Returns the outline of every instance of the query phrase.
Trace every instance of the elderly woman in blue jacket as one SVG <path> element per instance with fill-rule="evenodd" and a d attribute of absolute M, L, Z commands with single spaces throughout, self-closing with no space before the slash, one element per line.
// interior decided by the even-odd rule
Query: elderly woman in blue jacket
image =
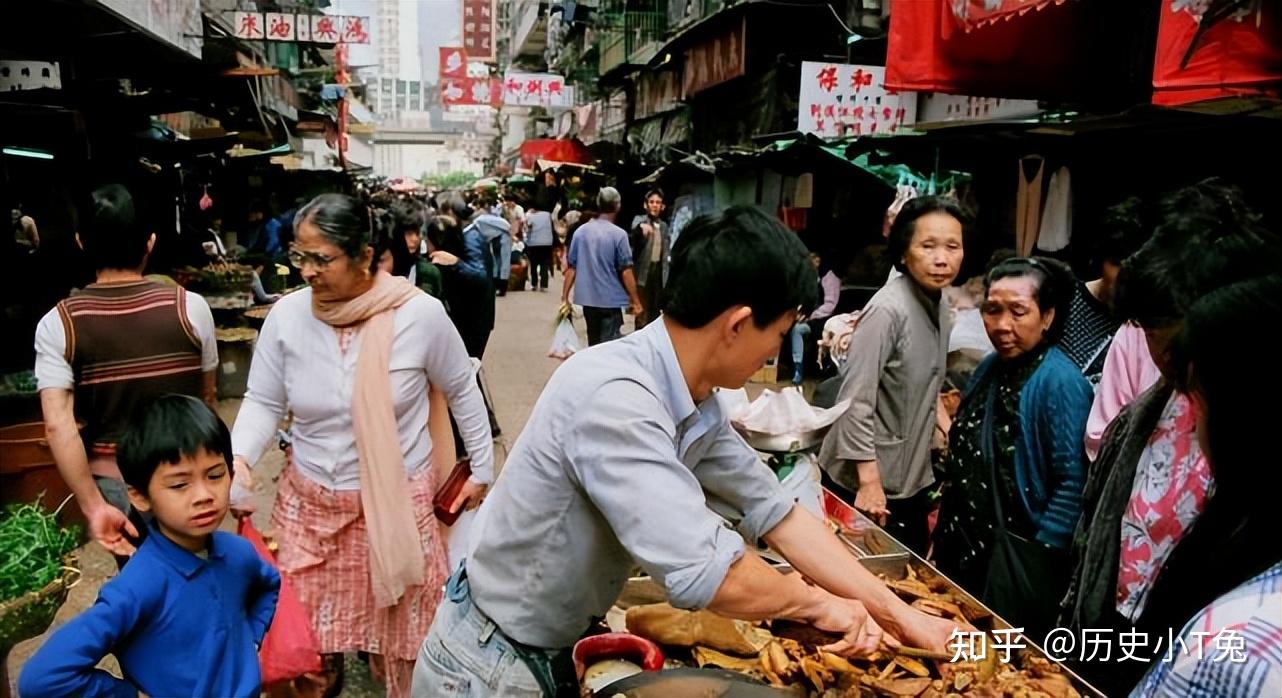
<path fill-rule="evenodd" d="M 988 273 L 986 299 L 981 308 L 985 329 L 996 350 L 976 371 L 951 429 L 949 456 L 945 466 L 947 481 L 935 534 L 934 558 L 940 569 L 967 588 L 981 591 L 982 600 L 994 611 L 1037 638 L 1052 628 L 1069 576 L 1068 547 L 1080 516 L 1086 464 L 1083 436 L 1092 400 L 1092 389 L 1075 364 L 1054 346 L 1065 326 L 1074 281 L 1071 272 L 1057 261 L 1018 257 L 999 264 Z"/>

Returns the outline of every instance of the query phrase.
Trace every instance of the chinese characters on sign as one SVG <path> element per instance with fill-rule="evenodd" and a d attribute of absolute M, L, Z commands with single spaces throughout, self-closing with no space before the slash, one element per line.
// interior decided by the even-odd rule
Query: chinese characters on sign
<path fill-rule="evenodd" d="M 509 106 L 536 106 L 560 108 L 574 107 L 572 87 L 566 84 L 564 76 L 553 74 L 508 72 L 503 81 L 503 104 Z"/>
<path fill-rule="evenodd" d="M 1195 631 L 1190 633 L 1190 643 L 1172 629 L 1165 636 L 1155 635 L 1152 644 L 1148 633 L 1133 630 L 1114 633 L 1113 629 L 1082 629 L 1079 634 L 1065 628 L 1057 628 L 1050 631 L 1042 644 L 1048 659 L 1059 662 L 1070 660 L 1081 662 L 1119 662 L 1134 661 L 1142 663 L 1157 661 L 1171 663 L 1182 657 L 1205 661 L 1240 664 L 1246 662 L 1249 654 L 1245 636 L 1234 627 L 1224 627 L 1219 632 Z M 1022 628 L 992 630 L 992 637 L 982 632 L 954 631 L 947 646 L 952 656 L 951 662 L 984 661 L 990 649 L 1004 662 L 1011 662 L 1011 652 L 1028 648 Z M 1114 639 L 1120 651 L 1114 654 Z"/>
<path fill-rule="evenodd" d="M 915 122 L 917 113 L 917 93 L 893 92 L 884 87 L 884 67 L 810 62 L 802 64 L 798 119 L 798 130 L 825 138 L 847 136 L 890 135 Z"/>
<path fill-rule="evenodd" d="M 495 0 L 461 0 L 463 25 L 462 29 L 463 47 L 471 59 L 483 62 L 493 62 L 495 58 Z"/>
<path fill-rule="evenodd" d="M 440 86 L 442 105 L 446 107 L 463 106 L 497 106 L 502 103 L 503 93 L 503 86 L 500 80 L 488 78 L 468 78 L 450 79 L 442 79 Z"/>
<path fill-rule="evenodd" d="M 691 48 L 686 51 L 683 84 L 684 95 L 689 96 L 708 88 L 743 75 L 745 71 L 745 24 L 742 19 L 739 23 L 708 40 Z"/>
<path fill-rule="evenodd" d="M 234 34 L 239 39 L 315 43 L 333 43 L 368 44 L 370 39 L 368 18 L 363 16 L 341 16 L 282 13 L 238 12 L 233 13 Z"/>
<path fill-rule="evenodd" d="M 464 49 L 455 47 L 439 47 L 439 78 L 462 78 L 467 77 L 467 69 L 468 55 Z"/>

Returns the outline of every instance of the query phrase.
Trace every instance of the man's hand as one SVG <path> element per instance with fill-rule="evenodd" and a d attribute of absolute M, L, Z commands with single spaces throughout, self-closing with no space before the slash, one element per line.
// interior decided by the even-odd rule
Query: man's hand
<path fill-rule="evenodd" d="M 638 300 L 634 300 L 630 302 L 629 309 L 629 313 L 635 316 L 640 315 L 643 311 L 642 303 Z"/>
<path fill-rule="evenodd" d="M 639 226 L 642 233 L 646 238 L 650 238 L 654 232 L 653 226 L 649 223 L 643 223 Z"/>
<path fill-rule="evenodd" d="M 949 619 L 932 616 L 914 609 L 911 614 L 907 614 L 898 621 L 898 632 L 902 642 L 912 647 L 943 653 L 951 653 L 949 646 L 954 633 L 959 631 L 964 633 L 973 632 L 974 628 Z"/>
<path fill-rule="evenodd" d="M 124 513 L 110 504 L 103 502 L 85 512 L 90 537 L 97 541 L 110 552 L 117 556 L 126 557 L 130 556 L 135 552 L 135 548 L 125 536 L 126 534 L 136 539 L 139 535 L 137 530 Z"/>
<path fill-rule="evenodd" d="M 463 509 L 472 510 L 479 506 L 485 495 L 488 489 L 488 485 L 469 478 L 465 483 L 457 496 L 450 506 L 449 509 L 451 513 L 456 513 Z"/>
<path fill-rule="evenodd" d="M 874 461 L 857 462 L 856 467 L 859 477 L 859 484 L 854 503 L 856 509 L 866 514 L 880 526 L 886 526 L 890 512 L 887 507 L 887 499 L 881 483 L 878 463 Z"/>
<path fill-rule="evenodd" d="M 885 637 L 883 630 L 871 617 L 861 602 L 834 596 L 821 591 L 827 598 L 818 605 L 817 614 L 809 620 L 817 629 L 844 634 L 842 640 L 820 649 L 843 656 L 862 656 L 874 653 L 879 649 Z"/>

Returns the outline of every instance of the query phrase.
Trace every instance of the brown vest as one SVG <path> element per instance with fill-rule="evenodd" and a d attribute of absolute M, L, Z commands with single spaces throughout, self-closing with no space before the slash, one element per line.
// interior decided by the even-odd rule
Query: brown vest
<path fill-rule="evenodd" d="M 93 284 L 57 304 L 66 335 L 66 358 L 75 375 L 75 406 L 78 417 L 87 423 L 83 433 L 88 448 L 97 455 L 112 455 L 136 408 L 161 394 L 178 393 L 200 398 L 202 391 L 202 346 L 187 317 L 184 290 L 147 280 L 107 285 Z"/>

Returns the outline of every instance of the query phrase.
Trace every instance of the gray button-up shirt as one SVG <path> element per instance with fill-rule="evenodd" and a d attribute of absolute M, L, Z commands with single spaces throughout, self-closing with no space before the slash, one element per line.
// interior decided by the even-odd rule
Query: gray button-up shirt
<path fill-rule="evenodd" d="M 857 492 L 858 478 L 853 462 L 877 460 L 884 490 L 889 499 L 909 498 L 935 482 L 931 462 L 931 439 L 935 425 L 938 396 L 945 372 L 950 325 L 948 311 L 938 299 L 929 298 L 909 276 L 893 278 L 867 304 L 852 335 L 838 400 L 850 398 L 850 408 L 837 420 L 826 437 L 820 453 L 820 464 L 838 484 Z"/>
<path fill-rule="evenodd" d="M 708 508 L 711 502 L 744 513 L 738 528 L 756 539 L 776 526 L 795 505 L 769 469 L 732 428 L 715 395 L 696 404 L 687 386 L 663 320 L 627 337 L 581 351 L 563 364 L 547 384 L 475 522 L 473 544 L 466 564 L 471 593 L 477 606 L 510 638 L 539 648 L 570 647 L 597 617 L 603 616 L 615 601 L 636 562 L 666 588 L 673 606 L 696 609 L 710 603 L 731 565 L 744 554 L 744 539 Z"/>

